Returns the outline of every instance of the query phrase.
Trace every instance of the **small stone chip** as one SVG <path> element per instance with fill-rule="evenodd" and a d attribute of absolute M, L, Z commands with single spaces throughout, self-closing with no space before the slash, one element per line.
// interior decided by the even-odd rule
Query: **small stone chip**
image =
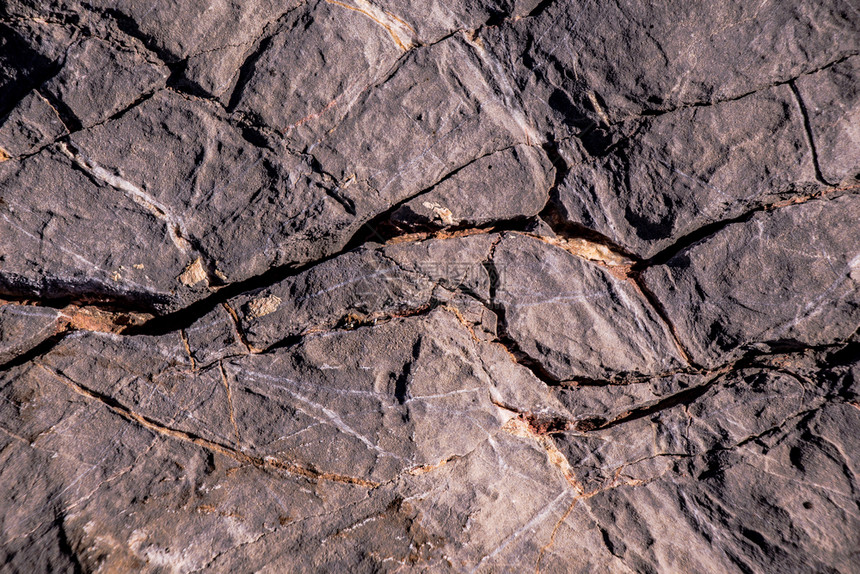
<path fill-rule="evenodd" d="M 208 279 L 203 265 L 202 260 L 199 256 L 195 261 L 189 264 L 186 268 L 177 278 L 181 283 L 187 286 L 192 286 Z"/>
<path fill-rule="evenodd" d="M 849 263 L 849 275 L 852 280 L 856 282 L 860 283 L 860 255 L 853 258 Z"/>
<path fill-rule="evenodd" d="M 429 202 L 424 202 L 423 206 L 433 211 L 435 218 L 440 220 L 445 225 L 454 225 L 453 215 L 451 210 L 437 203 Z"/>
<path fill-rule="evenodd" d="M 247 313 L 250 318 L 258 318 L 272 313 L 276 311 L 282 300 L 277 295 L 270 295 L 268 296 L 259 298 L 252 301 L 247 304 Z"/>

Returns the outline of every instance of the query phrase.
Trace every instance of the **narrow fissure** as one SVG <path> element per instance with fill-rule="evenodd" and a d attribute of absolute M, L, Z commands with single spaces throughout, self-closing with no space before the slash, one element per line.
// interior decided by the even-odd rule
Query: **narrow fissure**
<path fill-rule="evenodd" d="M 825 179 L 821 169 L 813 132 L 808 111 L 794 79 L 788 83 L 803 121 L 804 133 L 807 143 L 809 147 L 816 177 L 819 182 L 828 185 L 835 185 Z"/>

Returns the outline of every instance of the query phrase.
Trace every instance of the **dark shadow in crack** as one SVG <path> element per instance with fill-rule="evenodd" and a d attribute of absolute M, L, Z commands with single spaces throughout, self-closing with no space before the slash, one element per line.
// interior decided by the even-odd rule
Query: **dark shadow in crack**
<path fill-rule="evenodd" d="M 18 32 L 5 23 L 0 22 L 0 70 L 5 71 L 0 78 L 0 118 L 4 117 L 30 90 L 37 87 L 52 77 L 59 70 L 59 64 L 48 59 L 34 50 Z"/>

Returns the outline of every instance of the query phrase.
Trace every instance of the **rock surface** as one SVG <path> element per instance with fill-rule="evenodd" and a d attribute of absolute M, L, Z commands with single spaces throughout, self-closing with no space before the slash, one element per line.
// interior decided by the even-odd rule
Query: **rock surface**
<path fill-rule="evenodd" d="M 0 562 L 9 572 L 395 572 L 858 572 L 860 537 L 860 28 L 851 2 L 650 2 L 302 0 L 225 3 L 8 0 L 0 8 Z"/>

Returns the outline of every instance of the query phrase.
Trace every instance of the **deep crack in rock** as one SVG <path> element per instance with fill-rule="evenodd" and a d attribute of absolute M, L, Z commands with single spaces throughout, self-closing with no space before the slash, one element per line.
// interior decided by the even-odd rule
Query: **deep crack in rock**
<path fill-rule="evenodd" d="M 434 2 L 347 0 L 146 3 L 66 0 L 50 5 L 11 0 L 0 8 L 0 490 L 0 563 L 13 572 L 401 571 L 850 572 L 856 570 L 860 404 L 860 65 L 855 8 L 847 2 L 622 3 L 516 0 Z"/>

